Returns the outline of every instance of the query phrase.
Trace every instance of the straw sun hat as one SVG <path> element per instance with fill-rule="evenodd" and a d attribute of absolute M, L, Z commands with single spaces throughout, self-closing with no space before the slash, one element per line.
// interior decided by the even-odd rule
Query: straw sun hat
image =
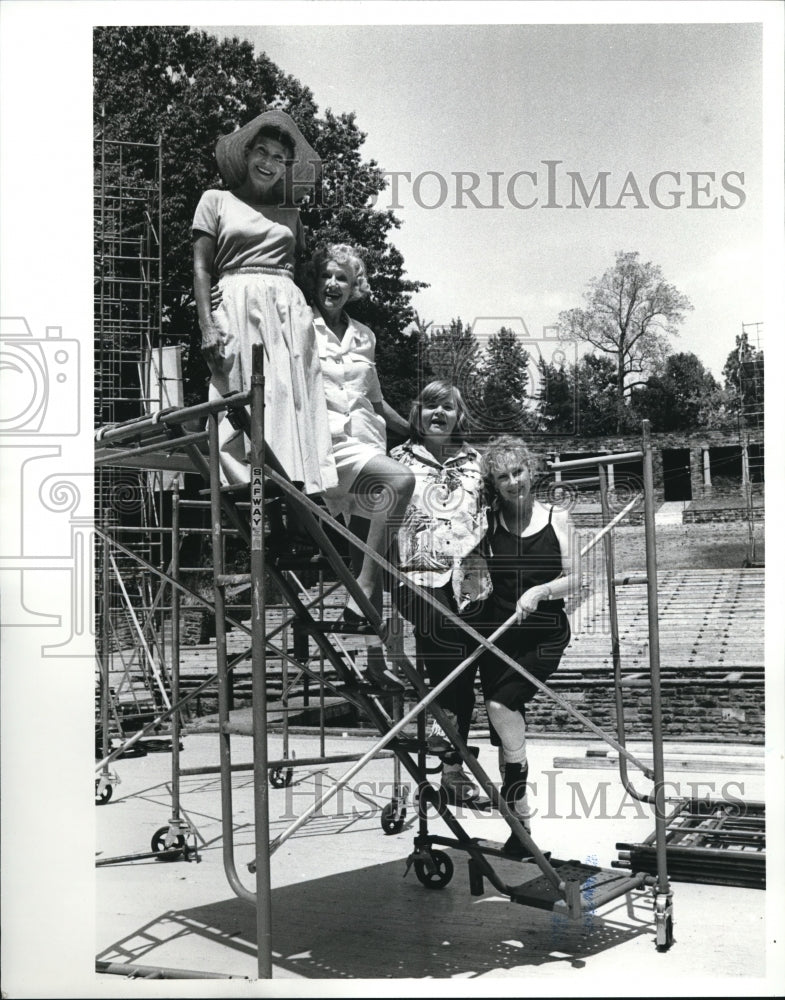
<path fill-rule="evenodd" d="M 289 137 L 294 147 L 294 161 L 292 165 L 293 192 L 295 199 L 302 196 L 316 184 L 321 172 L 321 162 L 319 156 L 306 140 L 293 120 L 286 112 L 274 108 L 261 114 L 234 132 L 220 138 L 217 143 L 215 153 L 220 174 L 228 188 L 238 187 L 246 178 L 246 147 L 264 127 L 279 129 Z"/>

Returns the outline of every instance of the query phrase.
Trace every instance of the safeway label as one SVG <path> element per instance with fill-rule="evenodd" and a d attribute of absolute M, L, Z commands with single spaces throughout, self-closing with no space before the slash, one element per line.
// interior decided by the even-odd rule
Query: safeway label
<path fill-rule="evenodd" d="M 264 495 L 263 482 L 263 468 L 253 468 L 251 472 L 251 503 L 250 507 L 251 523 L 251 551 L 261 551 L 263 547 L 263 499 Z"/>

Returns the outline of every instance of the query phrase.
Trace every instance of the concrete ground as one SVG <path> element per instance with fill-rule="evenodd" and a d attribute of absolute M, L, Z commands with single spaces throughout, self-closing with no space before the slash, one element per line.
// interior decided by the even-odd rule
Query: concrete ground
<path fill-rule="evenodd" d="M 374 759 L 322 813 L 284 842 L 271 859 L 273 980 L 300 980 L 265 990 L 266 995 L 317 995 L 317 981 L 341 981 L 341 992 L 357 992 L 352 980 L 381 980 L 373 992 L 400 995 L 403 980 L 413 980 L 415 990 L 435 979 L 460 979 L 451 992 L 471 991 L 470 981 L 481 979 L 483 996 L 506 989 L 504 980 L 527 979 L 526 992 L 535 995 L 699 995 L 697 983 L 710 979 L 718 984 L 716 995 L 755 994 L 765 972 L 764 890 L 674 883 L 675 945 L 666 953 L 656 952 L 650 893 L 634 892 L 577 921 L 512 903 L 487 884 L 483 897 L 470 896 L 465 854 L 454 852 L 455 874 L 449 886 L 429 892 L 405 866 L 417 825 L 412 807 L 400 834 L 384 835 L 379 811 L 390 800 L 393 760 Z M 219 776 L 182 777 L 182 810 L 197 833 L 199 860 L 166 862 L 150 859 L 114 863 L 97 869 L 97 956 L 99 960 L 256 978 L 257 972 L 255 911 L 235 896 L 224 875 Z M 536 783 L 534 837 L 552 856 L 610 867 L 619 841 L 642 841 L 653 831 L 652 815 L 624 793 L 615 770 L 581 766 L 587 749 L 599 747 L 593 740 L 530 740 L 531 781 Z M 170 819 L 171 756 L 166 752 L 119 760 L 113 766 L 121 780 L 109 803 L 97 809 L 96 860 L 149 851 L 151 836 Z M 763 799 L 763 750 L 680 745 L 667 753 L 667 775 L 683 795 L 697 794 Z M 296 767 L 290 787 L 270 790 L 271 835 L 279 835 L 350 763 Z M 255 888 L 246 866 L 254 855 L 252 772 L 240 771 L 232 776 L 235 865 L 245 886 Z M 218 763 L 218 738 L 214 735 L 187 735 L 180 766 L 191 768 Z M 505 840 L 509 829 L 499 816 L 457 810 L 471 836 Z M 373 743 L 366 737 L 329 735 L 327 753 L 364 753 Z M 104 996 L 136 995 L 127 979 L 109 975 L 99 977 Z M 244 996 L 242 983 L 200 984 L 200 996 Z M 320 752 L 316 736 L 292 735 L 291 747 L 300 759 Z M 232 737 L 233 762 L 251 761 L 251 739 Z M 494 777 L 496 752 L 481 739 L 480 763 Z M 514 884 L 521 868 L 509 860 L 495 863 L 504 880 Z M 270 760 L 281 754 L 281 736 L 270 736 Z M 450 835 L 440 819 L 433 821 L 430 832 Z M 684 760 L 703 760 L 701 773 Z M 573 762 L 554 768 L 556 757 Z"/>

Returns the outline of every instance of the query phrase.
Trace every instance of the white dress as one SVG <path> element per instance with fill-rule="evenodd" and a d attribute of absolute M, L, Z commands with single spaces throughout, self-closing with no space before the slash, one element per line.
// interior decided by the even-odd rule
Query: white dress
<path fill-rule="evenodd" d="M 292 277 L 295 246 L 302 232 L 297 209 L 271 207 L 262 213 L 228 191 L 210 190 L 202 196 L 194 217 L 193 229 L 213 236 L 216 241 L 215 265 L 223 300 L 212 317 L 226 337 L 222 368 L 211 379 L 209 399 L 250 388 L 252 345 L 260 343 L 264 345 L 265 407 L 265 441 L 290 477 L 308 493 L 320 493 L 337 483 L 320 362 L 313 330 L 313 314 Z M 234 429 L 224 413 L 218 423 L 222 473 L 229 483 L 249 481 L 250 442 L 242 432 Z"/>
<path fill-rule="evenodd" d="M 316 308 L 314 314 L 314 328 L 322 370 L 334 459 L 337 471 L 338 485 L 326 491 L 326 503 L 333 514 L 363 514 L 361 502 L 349 492 L 358 476 L 371 458 L 386 455 L 386 426 L 384 418 L 373 408 L 383 400 L 375 362 L 375 335 L 369 327 L 347 316 L 347 327 L 342 339 L 333 333 Z"/>

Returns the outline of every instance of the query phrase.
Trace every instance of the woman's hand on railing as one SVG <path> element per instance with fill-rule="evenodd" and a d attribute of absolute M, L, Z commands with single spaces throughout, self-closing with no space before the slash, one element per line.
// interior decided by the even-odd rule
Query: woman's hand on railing
<path fill-rule="evenodd" d="M 550 588 L 546 585 L 538 585 L 525 591 L 518 600 L 516 606 L 517 621 L 521 622 L 536 610 L 541 601 L 550 599 L 551 593 Z"/>

